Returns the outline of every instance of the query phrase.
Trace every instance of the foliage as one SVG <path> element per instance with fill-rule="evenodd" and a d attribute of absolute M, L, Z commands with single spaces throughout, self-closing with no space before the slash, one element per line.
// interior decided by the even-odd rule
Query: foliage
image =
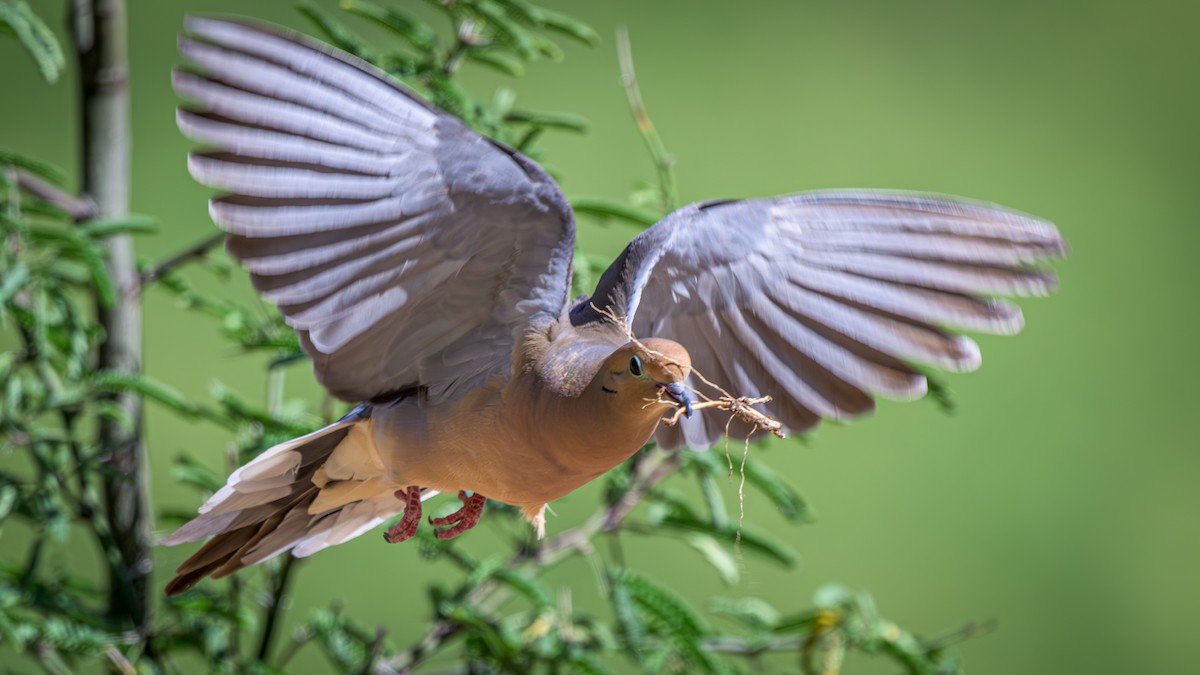
<path fill-rule="evenodd" d="M 91 432 L 101 418 L 125 420 L 112 395 L 133 392 L 182 416 L 222 427 L 235 437 L 239 462 L 332 418 L 332 402 L 285 404 L 281 397 L 285 367 L 305 357 L 277 313 L 196 292 L 190 277 L 202 268 L 223 278 L 230 268 L 227 258 L 209 251 L 218 239 L 209 239 L 142 273 L 143 284 L 174 294 L 182 307 L 211 317 L 225 339 L 242 350 L 267 355 L 270 393 L 264 406 L 217 386 L 210 402 L 191 402 L 169 386 L 145 376 L 95 370 L 96 351 L 104 337 L 88 308 L 117 301 L 99 242 L 115 233 L 152 231 L 152 222 L 140 216 L 114 221 L 93 220 L 88 204 L 66 194 L 62 170 L 0 151 L 0 368 L 0 445 L 7 458 L 0 476 L 0 529 L 18 521 L 31 533 L 20 552 L 7 542 L 0 566 L 0 638 L 8 649 L 29 653 L 49 672 L 68 672 L 77 665 L 101 658 L 121 672 L 174 670 L 177 659 L 196 654 L 222 672 L 281 673 L 297 653 L 315 646 L 341 672 L 408 672 L 439 653 L 460 658 L 470 672 L 556 670 L 597 673 L 629 670 L 724 673 L 763 669 L 766 654 L 785 654 L 770 663 L 796 664 L 807 673 L 837 673 L 847 650 L 889 657 L 907 673 L 959 673 L 958 661 L 946 648 L 952 639 L 925 641 L 879 616 L 868 595 L 832 586 L 818 592 L 813 608 L 790 616 L 760 598 L 712 598 L 704 615 L 680 599 L 668 586 L 623 565 L 618 534 L 678 539 L 705 560 L 729 586 L 738 582 L 737 550 L 792 568 L 797 556 L 788 546 L 728 515 L 717 484 L 733 469 L 720 454 L 667 453 L 650 446 L 608 475 L 604 501 L 586 522 L 539 543 L 531 540 L 515 509 L 493 503 L 490 520 L 516 535 L 511 551 L 480 560 L 422 530 L 416 542 L 422 559 L 461 572 L 457 582 L 429 589 L 433 620 L 422 641 L 399 648 L 382 628 L 368 629 L 333 604 L 310 617 L 282 649 L 271 649 L 295 562 L 281 559 L 235 578 L 203 585 L 162 604 L 152 625 L 138 633 L 123 616 L 105 614 L 105 590 L 90 579 L 63 572 L 62 553 L 91 537 L 110 566 L 123 565 L 98 495 L 105 452 Z M 406 11 L 361 0 L 343 0 L 344 18 L 305 2 L 299 7 L 324 38 L 397 76 L 477 130 L 536 157 L 538 139 L 548 130 L 582 131 L 587 125 L 575 115 L 520 110 L 514 92 L 503 86 L 486 102 L 461 88 L 457 75 L 468 63 L 517 77 L 534 60 L 561 58 L 560 38 L 595 45 L 597 33 L 574 19 L 520 0 L 427 0 L 449 25 L 442 31 Z M 25 44 L 49 82 L 62 70 L 63 58 L 55 38 L 21 1 L 1 0 L 0 24 Z M 574 608 L 570 588 L 552 588 L 540 572 L 573 556 L 586 556 L 599 568 L 609 607 L 598 615 Z M 640 186 L 628 203 L 578 199 L 573 206 L 583 217 L 647 227 L 672 200 L 665 184 Z M 745 483 L 797 524 L 812 517 L 804 497 L 760 460 L 746 464 Z M 174 478 L 203 498 L 224 481 L 191 456 L 177 460 Z M 579 291 L 591 287 L 603 263 L 580 251 L 574 283 Z M 366 41 L 344 19 L 383 27 L 395 40 L 382 49 Z M 590 542 L 607 538 L 612 554 L 600 554 Z M 191 514 L 163 513 L 171 526 Z M 661 172 L 670 170 L 665 157 L 656 157 Z"/>

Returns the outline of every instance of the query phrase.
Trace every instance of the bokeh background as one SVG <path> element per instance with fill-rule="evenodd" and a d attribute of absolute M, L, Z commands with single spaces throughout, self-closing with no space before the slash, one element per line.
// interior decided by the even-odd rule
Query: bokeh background
<path fill-rule="evenodd" d="M 747 520 L 784 536 L 804 560 L 791 572 L 747 556 L 740 585 L 723 589 L 716 574 L 678 543 L 629 541 L 628 564 L 671 584 L 696 605 L 712 594 L 765 597 L 784 610 L 806 606 L 815 587 L 831 580 L 872 590 L 886 616 L 929 634 L 972 620 L 997 619 L 999 630 L 961 647 L 972 673 L 1195 673 L 1194 639 L 1200 622 L 1200 459 L 1196 439 L 1198 202 L 1200 141 L 1200 4 L 1174 0 L 1047 2 L 829 2 L 559 1 L 544 3 L 590 22 L 606 39 L 594 50 L 566 43 L 566 62 L 537 64 L 514 87 L 524 108 L 578 112 L 592 122 L 587 135 L 550 134 L 542 146 L 567 195 L 622 199 L 653 172 L 619 88 L 612 30 L 628 25 L 646 104 L 675 158 L 682 199 L 759 196 L 825 187 L 875 187 L 932 190 L 998 202 L 1056 221 L 1072 246 L 1056 297 L 1026 302 L 1027 329 L 1017 338 L 980 337 L 985 365 L 975 375 L 947 377 L 960 408 L 949 418 L 930 403 L 886 404 L 868 421 L 820 430 L 810 445 L 776 441 L 753 450 L 800 486 L 820 514 L 816 525 L 790 526 L 761 498 L 746 502 Z M 162 233 L 140 240 L 140 256 L 154 261 L 210 233 L 203 190 L 185 172 L 186 142 L 175 129 L 168 71 L 177 60 L 174 43 L 184 12 L 239 12 L 307 29 L 289 1 L 129 0 L 133 89 L 133 210 L 159 218 Z M 416 552 L 368 536 L 314 557 L 299 569 L 291 618 L 338 598 L 361 621 L 387 624 L 391 638 L 404 645 L 424 632 L 427 586 L 440 571 L 416 560 Z M 163 291 L 146 297 L 146 369 L 191 397 L 205 399 L 214 379 L 255 397 L 264 391 L 260 365 L 229 351 L 209 320 L 181 311 Z M 75 92 L 69 80 L 49 88 L 11 40 L 0 43 L 0 146 L 73 167 Z M 148 419 L 155 499 L 160 507 L 193 508 L 196 497 L 171 481 L 170 460 L 184 449 L 220 467 L 230 438 L 151 408 Z M 615 254 L 634 230 L 586 223 L 580 235 L 587 249 Z M 582 563 L 552 573 L 583 604 L 598 595 L 593 573 Z M 557 505 L 552 531 L 577 523 L 596 501 L 595 485 Z M 303 366 L 289 373 L 288 396 L 313 396 L 317 390 Z M 65 0 L 32 0 L 33 7 L 59 28 L 65 25 Z M 505 544 L 482 526 L 468 544 L 481 554 Z M 237 274 L 214 292 L 249 300 L 248 284 Z M 467 81 L 487 93 L 505 78 L 474 70 Z M 159 550 L 161 581 L 188 551 Z M 854 659 L 846 673 L 891 672 Z M 293 662 L 298 671 L 322 672 L 326 664 Z M 736 483 L 726 489 L 736 509 Z"/>

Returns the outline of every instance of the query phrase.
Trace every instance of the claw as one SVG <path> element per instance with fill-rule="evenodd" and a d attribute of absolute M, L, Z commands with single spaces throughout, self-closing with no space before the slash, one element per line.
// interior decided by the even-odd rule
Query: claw
<path fill-rule="evenodd" d="M 396 498 L 405 503 L 404 514 L 401 520 L 397 523 L 384 534 L 385 541 L 389 543 L 400 543 L 413 537 L 416 533 L 422 512 L 420 487 L 414 485 L 402 490 L 397 490 L 395 494 Z"/>
<path fill-rule="evenodd" d="M 438 539 L 446 540 L 453 538 L 474 527 L 480 520 L 487 498 L 477 493 L 468 497 L 465 491 L 459 490 L 458 499 L 464 504 L 459 510 L 447 516 L 440 518 L 429 518 L 429 522 L 436 527 L 449 526 L 444 529 L 437 529 L 434 533 Z"/>

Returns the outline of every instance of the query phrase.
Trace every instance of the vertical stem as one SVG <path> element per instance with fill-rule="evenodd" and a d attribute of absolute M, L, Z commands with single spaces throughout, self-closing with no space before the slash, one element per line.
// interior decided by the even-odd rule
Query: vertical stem
<path fill-rule="evenodd" d="M 622 85 L 625 89 L 630 112 L 654 163 L 659 178 L 662 208 L 665 213 L 673 211 L 677 204 L 677 186 L 674 171 L 674 158 L 667 150 L 651 120 L 643 101 L 636 77 L 629 36 L 627 29 L 621 26 L 616 33 L 617 50 Z"/>
<path fill-rule="evenodd" d="M 130 138 L 126 12 L 124 0 L 72 0 L 72 23 L 74 43 L 78 60 L 82 132 L 81 137 L 82 191 L 96 203 L 100 217 L 121 217 L 128 214 Z M 141 631 L 147 629 L 149 616 L 148 585 L 151 569 L 149 550 L 151 526 L 142 434 L 141 402 L 135 395 L 119 395 L 114 399 L 131 424 L 105 418 L 99 420 L 99 440 L 104 452 L 104 496 L 106 513 L 121 554 L 121 566 L 110 566 L 109 610 L 112 615 L 126 619 Z M 98 306 L 99 321 L 105 332 L 97 367 L 132 374 L 140 372 L 141 338 L 140 287 L 131 237 L 125 234 L 106 238 L 107 271 L 119 295 L 113 307 Z"/>

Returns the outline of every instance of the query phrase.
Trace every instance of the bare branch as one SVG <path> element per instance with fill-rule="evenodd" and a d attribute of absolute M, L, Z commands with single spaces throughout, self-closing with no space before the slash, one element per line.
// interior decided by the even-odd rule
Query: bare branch
<path fill-rule="evenodd" d="M 143 271 L 140 276 L 141 285 L 145 286 L 156 281 L 164 275 L 178 267 L 194 259 L 201 258 L 224 240 L 224 233 L 218 233 L 200 241 L 186 248 L 155 266 Z"/>
<path fill-rule="evenodd" d="M 50 204 L 69 214 L 74 222 L 79 223 L 95 218 L 99 213 L 99 209 L 96 203 L 88 197 L 80 198 L 71 195 L 56 186 L 33 174 L 21 168 L 14 168 L 17 185 L 29 194 Z"/>

